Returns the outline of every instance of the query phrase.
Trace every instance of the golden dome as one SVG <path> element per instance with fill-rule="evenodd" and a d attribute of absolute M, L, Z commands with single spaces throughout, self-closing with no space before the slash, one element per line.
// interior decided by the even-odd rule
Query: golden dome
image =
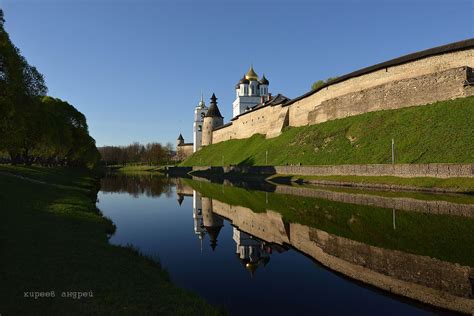
<path fill-rule="evenodd" d="M 256 263 L 249 262 L 247 263 L 246 263 L 245 267 L 252 275 L 255 272 L 258 267 L 258 264 Z"/>
<path fill-rule="evenodd" d="M 253 68 L 253 67 L 252 65 L 246 74 L 245 77 L 248 80 L 252 80 L 256 81 L 258 80 L 258 76 L 255 72 Z"/>

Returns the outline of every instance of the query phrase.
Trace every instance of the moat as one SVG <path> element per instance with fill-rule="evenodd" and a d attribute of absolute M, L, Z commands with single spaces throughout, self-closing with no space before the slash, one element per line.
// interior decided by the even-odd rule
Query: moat
<path fill-rule="evenodd" d="M 111 174 L 103 178 L 98 207 L 118 228 L 109 240 L 113 245 L 131 245 L 160 262 L 176 285 L 194 291 L 213 304 L 223 306 L 234 315 L 291 314 L 301 315 L 360 314 L 416 315 L 449 314 L 452 310 L 467 311 L 473 306 L 474 226 L 474 196 L 439 195 L 353 190 L 328 187 L 297 187 L 276 185 L 269 183 L 212 183 L 207 181 L 188 179 L 169 179 L 151 174 L 133 175 Z"/>

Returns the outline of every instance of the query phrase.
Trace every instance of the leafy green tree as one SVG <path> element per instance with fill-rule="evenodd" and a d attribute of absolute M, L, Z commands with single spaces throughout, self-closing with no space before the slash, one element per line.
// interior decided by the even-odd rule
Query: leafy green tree
<path fill-rule="evenodd" d="M 325 80 L 319 80 L 313 83 L 311 87 L 311 88 L 313 91 L 319 89 L 323 86 L 330 82 L 331 81 L 337 79 L 337 77 L 330 77 Z"/>
<path fill-rule="evenodd" d="M 67 102 L 50 97 L 46 97 L 47 89 L 43 75 L 22 56 L 19 49 L 13 44 L 4 28 L 4 17 L 3 12 L 0 8 L 0 152 L 9 154 L 12 163 L 39 163 L 49 165 L 87 166 L 92 167 L 100 161 L 100 155 L 95 145 L 95 141 L 89 134 L 87 123 L 84 115 Z"/>

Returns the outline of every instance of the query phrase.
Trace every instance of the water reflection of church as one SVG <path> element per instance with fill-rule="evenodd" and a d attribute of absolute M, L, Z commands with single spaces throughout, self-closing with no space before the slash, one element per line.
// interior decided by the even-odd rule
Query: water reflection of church
<path fill-rule="evenodd" d="M 258 267 L 263 267 L 267 265 L 270 260 L 270 256 L 275 249 L 278 252 L 286 251 L 286 249 L 277 245 L 270 244 L 240 230 L 236 227 L 233 227 L 233 239 L 236 244 L 236 255 L 242 264 L 250 273 L 253 276 Z M 213 212 L 213 206 L 212 199 L 206 197 L 202 197 L 199 192 L 192 190 L 193 204 L 193 209 L 194 231 L 200 242 L 202 251 L 203 244 L 206 234 L 209 238 L 210 246 L 214 252 L 218 244 L 218 237 L 221 230 L 224 225 L 224 218 Z M 184 196 L 191 196 L 190 192 L 179 191 L 178 196 L 178 202 L 181 206 Z"/>

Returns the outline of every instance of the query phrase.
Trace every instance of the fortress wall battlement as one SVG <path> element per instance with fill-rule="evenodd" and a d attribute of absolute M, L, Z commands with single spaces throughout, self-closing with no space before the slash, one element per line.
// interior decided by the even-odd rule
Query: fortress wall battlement
<path fill-rule="evenodd" d="M 304 126 L 379 110 L 394 109 L 427 104 L 435 102 L 474 95 L 472 68 L 474 68 L 474 48 L 471 40 L 467 40 L 463 50 L 447 51 L 441 54 L 433 55 L 411 60 L 408 56 L 402 57 L 405 61 L 400 64 L 395 64 L 391 61 L 379 65 L 389 65 L 383 69 L 372 65 L 373 71 L 362 70 L 335 80 L 333 84 L 329 84 L 320 90 L 308 93 L 291 101 L 285 105 L 268 106 L 247 112 L 234 119 L 231 125 L 212 131 L 212 144 L 232 139 L 248 138 L 255 134 L 261 134 L 271 137 L 277 136 L 285 126 Z M 471 85 L 465 85 L 469 81 Z"/>
<path fill-rule="evenodd" d="M 460 67 L 407 79 L 393 81 L 367 89 L 343 95 L 325 100 L 310 110 L 303 114 L 307 117 L 305 125 L 309 125 L 321 123 L 327 121 L 361 114 L 375 111 L 397 109 L 412 106 L 422 105 L 466 96 L 464 85 L 467 75 L 468 67 Z M 290 114 L 292 109 L 290 106 Z"/>
<path fill-rule="evenodd" d="M 177 148 L 177 157 L 175 157 L 179 160 L 182 160 L 189 156 L 193 154 L 193 145 L 192 143 L 188 143 L 186 144 L 178 145 Z"/>
<path fill-rule="evenodd" d="M 368 93 L 370 89 L 384 84 L 386 88 L 390 88 L 386 83 L 395 82 L 401 82 L 405 80 L 422 76 L 429 76 L 449 69 L 467 66 L 474 67 L 474 48 L 464 50 L 451 52 L 440 55 L 432 56 L 412 61 L 399 65 L 378 70 L 356 77 L 352 78 L 330 85 L 325 88 L 296 101 L 290 105 L 290 126 L 301 126 L 316 123 L 308 120 L 308 113 L 320 105 L 325 101 L 351 93 L 357 92 Z M 424 97 L 429 97 L 425 93 Z M 354 112 L 358 112 L 355 107 Z"/>
<path fill-rule="evenodd" d="M 261 109 L 250 112 L 235 119 L 230 126 L 219 129 L 213 131 L 213 144 L 232 139 L 239 139 L 248 138 L 255 134 L 261 134 L 266 135 L 273 125 L 278 123 L 280 114 L 284 110 L 281 105 L 275 106 L 268 106 Z"/>

